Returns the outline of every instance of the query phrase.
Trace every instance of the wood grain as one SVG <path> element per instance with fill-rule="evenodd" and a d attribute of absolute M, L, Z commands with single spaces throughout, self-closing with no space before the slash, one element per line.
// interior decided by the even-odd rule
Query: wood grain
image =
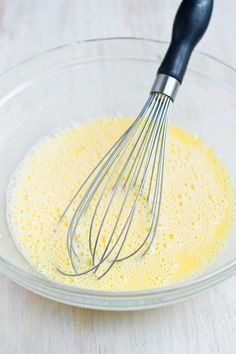
<path fill-rule="evenodd" d="M 231 278 L 222 284 L 208 291 L 182 303 L 155 310 L 137 312 L 119 313 L 84 310 L 56 303 L 33 294 L 27 291 L 0 275 L 0 354 L 75 353 L 127 353 L 137 354 L 145 353 L 166 354 L 173 353 L 190 354 L 194 353 L 209 354 L 232 354 L 236 352 L 236 277 Z M 0 72 L 21 60 L 38 52 L 60 44 L 86 38 L 113 36 L 139 36 L 169 40 L 170 22 L 180 1 L 174 0 L 163 1 L 159 0 L 119 0 L 115 1 L 103 0 L 40 0 L 0 0 Z M 217 0 L 212 22 L 208 32 L 198 49 L 209 52 L 232 65 L 236 63 L 236 0 L 223 1 Z"/>

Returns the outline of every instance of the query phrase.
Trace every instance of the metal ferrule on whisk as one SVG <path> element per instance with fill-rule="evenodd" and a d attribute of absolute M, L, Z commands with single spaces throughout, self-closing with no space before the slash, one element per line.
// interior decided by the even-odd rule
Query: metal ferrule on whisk
<path fill-rule="evenodd" d="M 161 93 L 169 97 L 174 101 L 175 98 L 179 87 L 180 86 L 180 82 L 176 79 L 175 78 L 168 75 L 162 74 L 157 74 L 153 85 L 151 91 L 151 93 Z"/>

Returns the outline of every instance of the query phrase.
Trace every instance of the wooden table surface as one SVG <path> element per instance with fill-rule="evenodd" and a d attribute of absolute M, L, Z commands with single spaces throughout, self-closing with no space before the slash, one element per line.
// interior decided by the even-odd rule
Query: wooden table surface
<path fill-rule="evenodd" d="M 0 354 L 73 353 L 86 353 L 165 354 L 173 353 L 190 354 L 194 353 L 207 354 L 236 354 L 236 276 L 213 288 L 182 303 L 155 310 L 121 313 L 96 311 L 81 309 L 53 302 L 33 294 L 0 275 Z M 0 73 L 19 61 L 38 52 L 60 44 L 86 38 L 113 36 L 139 36 L 169 40 L 170 24 L 179 2 L 178 0 L 57 0 L 0 0 Z M 214 15 L 208 32 L 199 46 L 201 50 L 206 51 L 235 66 L 236 58 L 236 0 L 216 0 Z"/>

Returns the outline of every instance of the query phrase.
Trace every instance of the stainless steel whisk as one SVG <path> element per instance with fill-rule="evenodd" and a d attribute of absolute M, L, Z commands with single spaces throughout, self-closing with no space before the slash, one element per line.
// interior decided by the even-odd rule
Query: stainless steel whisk
<path fill-rule="evenodd" d="M 68 274 L 59 269 L 60 272 L 69 276 L 79 276 L 92 272 L 96 273 L 98 279 L 102 278 L 112 267 L 115 263 L 123 261 L 137 254 L 144 255 L 149 251 L 157 232 L 161 204 L 163 179 L 165 150 L 169 110 L 184 76 L 190 56 L 195 46 L 203 35 L 208 25 L 211 16 L 213 5 L 213 0 L 184 0 L 181 4 L 176 15 L 173 27 L 171 43 L 158 71 L 149 97 L 140 113 L 134 122 L 112 147 L 94 169 L 74 195 L 59 221 L 61 222 L 79 196 L 82 195 L 70 221 L 67 233 L 67 246 L 70 259 L 74 272 Z M 150 215 L 149 226 L 146 234 L 137 246 L 129 252 L 123 253 L 127 242 L 131 242 L 130 237 L 130 231 L 135 220 L 141 216 L 137 213 L 144 204 L 140 203 L 144 199 Z M 88 214 L 91 220 L 88 233 L 89 250 L 91 261 L 87 268 L 82 267 L 80 253 L 79 227 L 84 221 L 83 216 Z M 105 232 L 106 236 L 103 250 L 98 253 Z M 109 225 L 111 213 L 116 213 L 113 224 Z"/>

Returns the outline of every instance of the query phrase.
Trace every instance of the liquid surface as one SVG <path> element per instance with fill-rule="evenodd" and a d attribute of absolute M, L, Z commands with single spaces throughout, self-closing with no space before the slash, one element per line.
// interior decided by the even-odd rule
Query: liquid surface
<path fill-rule="evenodd" d="M 18 247 L 30 264 L 43 275 L 51 280 L 78 287 L 108 290 L 135 290 L 172 284 L 187 280 L 196 275 L 211 263 L 226 243 L 233 220 L 233 194 L 229 178 L 221 162 L 211 149 L 200 140 L 179 128 L 170 127 L 168 132 L 162 205 L 156 238 L 150 250 L 143 258 L 137 257 L 118 263 L 99 281 L 94 273 L 79 277 L 68 277 L 57 271 L 56 267 L 67 273 L 73 273 L 66 245 L 66 235 L 71 215 L 66 216 L 61 223 L 59 230 L 55 233 L 55 225 L 76 190 L 111 146 L 131 124 L 132 118 L 113 118 L 97 120 L 68 129 L 46 138 L 29 153 L 12 179 L 8 203 L 8 218 L 13 237 Z M 89 224 L 85 218 L 82 224 L 79 235 L 81 266 L 84 270 L 90 263 L 88 243 L 88 230 Z M 140 217 L 136 221 L 132 230 L 133 241 L 141 239 L 149 225 L 149 208 L 140 205 Z M 115 211 L 109 217 L 114 219 L 118 217 Z M 127 243 L 126 248 L 134 246 Z"/>

